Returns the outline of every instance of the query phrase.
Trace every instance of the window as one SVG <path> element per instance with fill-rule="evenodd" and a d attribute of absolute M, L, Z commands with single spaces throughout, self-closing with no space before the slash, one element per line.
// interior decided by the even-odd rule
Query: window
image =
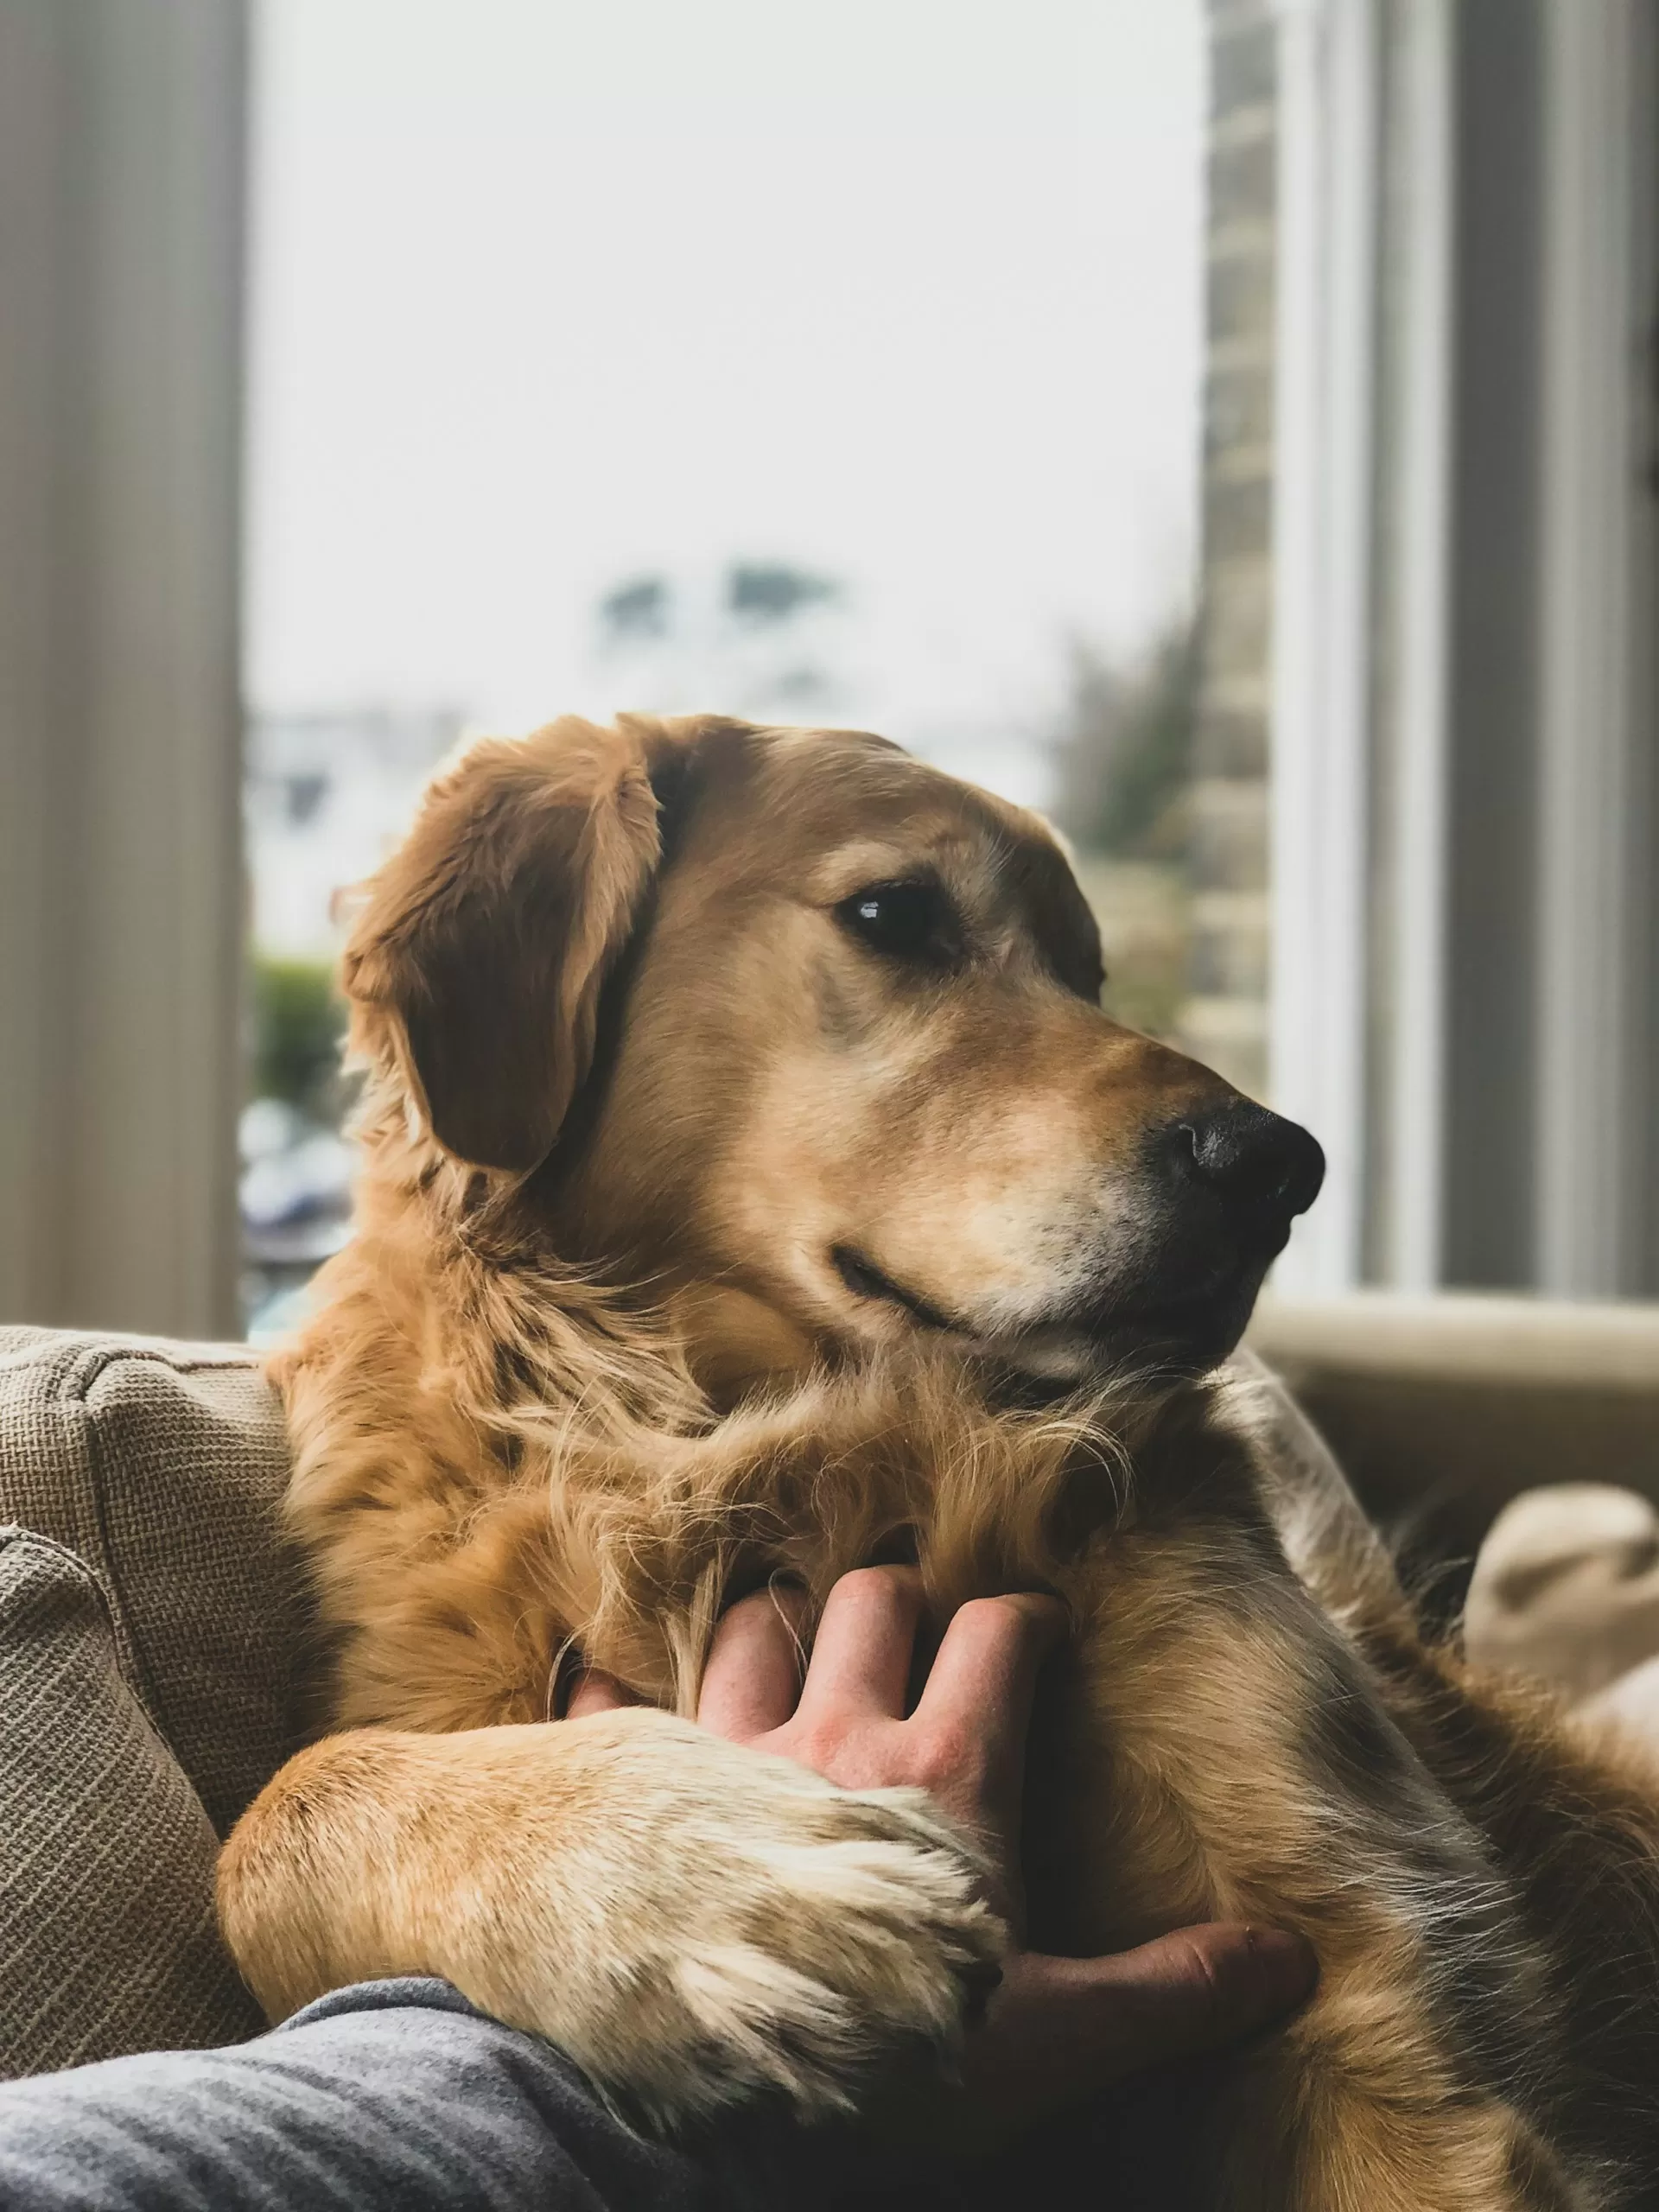
<path fill-rule="evenodd" d="M 622 701 L 864 721 L 1059 815 L 1106 925 L 1117 1006 L 1317 1128 L 1332 1174 L 1280 1268 L 1280 1289 L 1498 1287 L 1609 1297 L 1659 1292 L 1659 721 L 1654 658 L 1656 40 L 1645 0 L 1066 0 L 582 9 L 554 0 L 196 0 L 158 11 L 40 10 L 0 34 L 0 196 L 15 229 L 0 541 L 0 930 L 9 945 L 0 1124 L 0 1302 L 21 1317 L 216 1334 L 237 1313 L 236 1104 L 255 1077 L 244 1165 L 257 1306 L 301 1279 L 343 1222 L 329 965 L 334 891 L 375 865 L 434 761 L 466 729 Z M 251 1036 L 238 1045 L 244 922 L 257 947 Z M 237 709 L 238 564 L 245 569 L 246 728 Z M 233 821 L 239 781 L 253 880 L 245 913 Z"/>

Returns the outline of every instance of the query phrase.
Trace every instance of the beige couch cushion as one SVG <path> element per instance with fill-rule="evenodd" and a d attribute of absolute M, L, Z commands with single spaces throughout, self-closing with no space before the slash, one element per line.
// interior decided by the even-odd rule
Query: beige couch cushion
<path fill-rule="evenodd" d="M 220 1946 L 213 1914 L 212 1878 L 218 1842 L 200 1802 L 123 1674 L 108 1598 L 83 1560 L 54 1542 L 16 1528 L 0 1529 L 0 1676 L 5 1719 L 0 1736 L 0 1954 L 5 1961 L 0 2012 L 0 2076 L 14 2076 L 149 2047 L 207 2045 L 257 2033 L 261 2017 Z"/>
<path fill-rule="evenodd" d="M 31 2071 L 129 2050 L 226 2040 L 256 2031 L 260 2019 L 219 1945 L 211 1912 L 215 1843 L 300 1739 L 297 1694 L 307 1627 L 303 1577 L 278 1515 L 288 1463 L 279 1405 L 247 1349 L 0 1328 L 0 1524 L 11 1524 L 0 1559 L 0 2050 L 5 2071 Z"/>
<path fill-rule="evenodd" d="M 297 1556 L 283 1538 L 277 1509 L 289 1468 L 280 1406 L 248 1348 L 0 1327 L 0 1522 L 17 1522 L 79 1554 L 110 1592 L 117 1649 L 124 1671 L 185 1770 L 221 1836 L 294 1746 L 304 1586 Z"/>

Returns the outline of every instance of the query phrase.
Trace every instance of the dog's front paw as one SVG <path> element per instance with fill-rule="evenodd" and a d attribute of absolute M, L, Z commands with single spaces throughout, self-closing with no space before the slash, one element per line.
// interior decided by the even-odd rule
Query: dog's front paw
<path fill-rule="evenodd" d="M 996 1980 L 1007 1931 L 981 1896 L 983 1872 L 962 1836 L 918 1790 L 843 1792 L 791 1762 L 746 1751 L 659 1713 L 632 1711 L 563 1726 L 564 1760 L 580 1746 L 583 1780 L 561 1776 L 557 1846 L 539 1870 L 526 1866 L 524 1943 L 500 1985 L 473 1992 L 490 2009 L 546 2034 L 574 2058 L 612 2101 L 658 2128 L 671 2129 L 759 2093 L 782 2093 L 803 2115 L 852 2109 L 894 2066 L 922 2060 L 948 2066 L 969 2014 Z"/>

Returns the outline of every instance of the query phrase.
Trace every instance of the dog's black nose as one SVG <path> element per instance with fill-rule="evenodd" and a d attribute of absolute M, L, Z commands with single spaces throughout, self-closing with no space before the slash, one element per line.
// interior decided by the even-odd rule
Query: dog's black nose
<path fill-rule="evenodd" d="M 1180 1169 L 1235 1206 L 1289 1217 L 1307 1211 L 1317 1196 L 1325 1171 L 1323 1150 L 1313 1136 L 1300 1126 L 1250 1103 L 1241 1101 L 1179 1125 L 1176 1158 Z"/>

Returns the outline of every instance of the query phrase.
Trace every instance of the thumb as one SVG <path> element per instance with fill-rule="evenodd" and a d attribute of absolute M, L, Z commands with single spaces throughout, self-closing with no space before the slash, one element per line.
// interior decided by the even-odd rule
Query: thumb
<path fill-rule="evenodd" d="M 1109 2079 L 1147 2066 L 1221 2048 L 1268 2025 L 1310 1996 L 1318 1980 L 1318 1961 L 1305 1938 L 1285 1929 L 1229 1923 L 1208 1923 L 1177 1930 L 1128 1953 L 1083 1962 L 1077 2000 L 1087 2006 L 1096 2024 L 1096 2049 L 1110 2070 Z"/>
<path fill-rule="evenodd" d="M 1084 1961 L 1026 1952 L 1011 1956 L 982 2027 L 969 2037 L 963 2059 L 966 2082 L 995 2126 L 1020 2128 L 1090 2096 L 1138 2069 L 1225 2046 L 1260 2030 L 1309 1997 L 1318 1980 L 1317 1961 L 1302 1937 L 1275 1929 L 1215 1923 L 1181 1929 L 1127 1953 Z"/>

